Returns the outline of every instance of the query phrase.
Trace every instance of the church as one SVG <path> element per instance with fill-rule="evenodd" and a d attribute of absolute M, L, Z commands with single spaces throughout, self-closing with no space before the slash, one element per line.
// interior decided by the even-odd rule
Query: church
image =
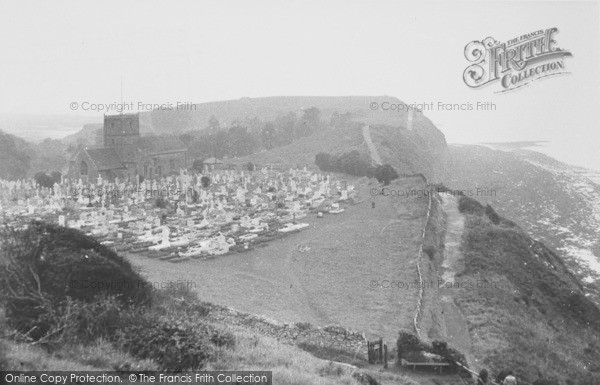
<path fill-rule="evenodd" d="M 188 161 L 187 147 L 175 136 L 140 136 L 140 123 L 139 114 L 122 114 L 118 115 L 104 115 L 103 134 L 103 147 L 97 148 L 82 148 L 70 159 L 68 177 L 92 182 L 100 176 L 112 182 L 117 177 L 121 180 L 134 180 L 138 175 L 144 179 L 156 179 L 172 174 L 178 174 L 180 169 L 187 167 Z"/>

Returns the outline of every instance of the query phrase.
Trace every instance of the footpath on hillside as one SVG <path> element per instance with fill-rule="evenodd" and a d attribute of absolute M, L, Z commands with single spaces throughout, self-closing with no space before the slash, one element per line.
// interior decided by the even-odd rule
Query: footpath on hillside
<path fill-rule="evenodd" d="M 372 160 L 376 163 L 381 165 L 382 163 L 381 159 L 373 142 L 370 133 L 370 127 L 369 125 L 365 125 L 362 129 L 363 136 L 366 143 L 370 151 Z"/>
<path fill-rule="evenodd" d="M 470 368 L 473 369 L 472 365 L 473 361 L 470 354 L 471 346 L 471 341 L 466 321 L 462 313 L 454 301 L 452 289 L 443 289 L 446 284 L 455 284 L 457 274 L 464 270 L 464 258 L 460 250 L 461 240 L 464 228 L 464 218 L 458 210 L 458 202 L 457 197 L 450 194 L 442 194 L 442 209 L 447 215 L 447 220 L 445 238 L 444 259 L 439 273 L 444 284 L 440 290 L 440 299 L 443 328 L 445 339 L 450 345 L 465 354 Z"/>

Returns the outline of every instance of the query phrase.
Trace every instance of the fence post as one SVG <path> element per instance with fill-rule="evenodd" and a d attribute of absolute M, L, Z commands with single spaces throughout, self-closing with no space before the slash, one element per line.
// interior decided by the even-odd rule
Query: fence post
<path fill-rule="evenodd" d="M 384 346 L 384 359 L 383 363 L 384 365 L 384 369 L 387 369 L 388 367 L 388 348 L 386 343 Z"/>
<path fill-rule="evenodd" d="M 379 343 L 379 361 L 380 363 L 383 362 L 383 342 L 382 338 L 380 338 Z"/>

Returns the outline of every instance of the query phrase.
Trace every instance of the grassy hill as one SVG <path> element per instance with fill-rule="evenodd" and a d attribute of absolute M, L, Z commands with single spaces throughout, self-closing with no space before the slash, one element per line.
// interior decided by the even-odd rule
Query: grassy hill
<path fill-rule="evenodd" d="M 29 173 L 33 152 L 32 145 L 19 137 L 0 131 L 0 178 L 11 179 L 17 179 L 22 178 Z"/>
<path fill-rule="evenodd" d="M 20 137 L 28 141 L 37 142 L 47 138 L 58 139 L 75 132 L 85 124 L 101 121 L 101 116 L 83 116 L 68 114 L 70 115 L 32 114 L 0 114 L 0 130 Z"/>
<path fill-rule="evenodd" d="M 552 249 L 558 251 L 567 265 L 582 281 L 590 298 L 600 305 L 600 276 L 598 272 L 598 256 L 600 256 L 600 241 L 597 236 L 600 225 L 600 177 L 599 173 L 565 164 L 540 153 L 524 150 L 499 151 L 486 146 L 466 145 L 450 145 L 449 150 L 448 174 L 444 183 L 451 189 L 476 191 L 477 187 L 494 190 L 496 194 L 473 196 L 480 201 L 490 204 L 502 215 L 518 223 L 526 232 Z M 494 148 L 514 148 L 521 144 L 494 144 Z"/>
<path fill-rule="evenodd" d="M 457 275 L 457 281 L 467 284 L 453 290 L 456 302 L 465 316 L 473 344 L 472 352 L 481 366 L 491 369 L 495 374 L 505 369 L 511 369 L 522 379 L 532 383 L 538 376 L 553 377 L 576 384 L 597 384 L 600 378 L 600 310 L 586 297 L 581 283 L 567 268 L 561 258 L 541 243 L 534 240 L 513 222 L 500 217 L 490 208 L 485 208 L 472 198 L 462 197 L 459 202 L 459 209 L 466 218 L 461 248 L 464 259 L 464 271 Z"/>
<path fill-rule="evenodd" d="M 75 133 L 62 138 L 62 142 L 68 145 L 76 145 L 80 144 L 90 146 L 97 146 L 102 145 L 102 133 L 103 123 L 91 123 L 89 124 L 84 124 L 81 130 Z"/>
<path fill-rule="evenodd" d="M 371 137 L 384 163 L 390 163 L 400 174 L 411 174 L 422 173 L 432 182 L 439 181 L 444 172 L 447 156 L 447 147 L 444 135 L 425 117 L 421 117 L 415 124 L 413 130 L 409 130 L 404 126 L 380 125 L 370 125 Z M 354 122 L 343 127 L 331 128 L 300 139 L 288 145 L 261 152 L 246 157 L 230 159 L 234 163 L 242 163 L 250 161 L 259 164 L 276 164 L 300 166 L 309 165 L 314 167 L 315 155 L 321 152 L 332 154 L 339 154 L 355 150 L 370 159 L 371 155 L 362 133 L 363 123 Z"/>
<path fill-rule="evenodd" d="M 13 180 L 22 179 L 33 176 L 36 172 L 41 171 L 47 172 L 48 174 L 54 171 L 64 172 L 67 165 L 67 155 L 66 148 L 60 140 L 52 139 L 48 138 L 39 142 L 29 142 L 17 136 L 0 131 L 0 178 Z"/>
<path fill-rule="evenodd" d="M 316 107 L 320 110 L 323 117 L 327 120 L 336 111 L 341 114 L 348 112 L 352 114 L 355 120 L 362 121 L 377 122 L 381 124 L 401 125 L 407 120 L 404 112 L 372 110 L 370 106 L 374 101 L 380 105 L 385 102 L 394 104 L 401 103 L 398 98 L 386 96 L 336 96 L 332 97 L 312 96 L 277 96 L 279 97 L 243 98 L 237 100 L 221 101 L 196 104 L 183 110 L 159 111 L 145 112 L 141 114 L 143 121 L 152 123 L 146 129 L 156 134 L 165 133 L 182 133 L 189 130 L 205 130 L 212 115 L 222 123 L 230 124 L 234 121 L 257 118 L 262 121 L 269 121 L 292 112 L 298 113 L 307 108 Z"/>

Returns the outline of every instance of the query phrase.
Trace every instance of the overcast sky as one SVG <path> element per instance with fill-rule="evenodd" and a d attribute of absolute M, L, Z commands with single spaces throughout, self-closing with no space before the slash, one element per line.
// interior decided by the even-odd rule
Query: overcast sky
<path fill-rule="evenodd" d="M 451 142 L 471 143 L 487 141 L 551 140 L 555 157 L 571 163 L 600 169 L 599 132 L 600 112 L 600 67 L 599 10 L 597 2 L 477 2 L 317 1 L 271 1 L 184 1 L 94 2 L 78 1 L 0 2 L 0 113 L 88 114 L 98 117 L 101 113 L 69 109 L 71 102 L 111 103 L 120 101 L 120 84 L 123 77 L 124 101 L 155 103 L 197 102 L 279 95 L 392 95 L 408 103 L 459 103 L 494 102 L 498 110 L 489 112 L 425 111 Z M 547 78 L 511 93 L 497 94 L 498 85 L 475 90 L 464 85 L 462 74 L 468 63 L 463 54 L 466 43 L 491 36 L 503 42 L 529 32 L 557 26 L 556 45 L 573 53 L 565 62 L 568 75 Z"/>

